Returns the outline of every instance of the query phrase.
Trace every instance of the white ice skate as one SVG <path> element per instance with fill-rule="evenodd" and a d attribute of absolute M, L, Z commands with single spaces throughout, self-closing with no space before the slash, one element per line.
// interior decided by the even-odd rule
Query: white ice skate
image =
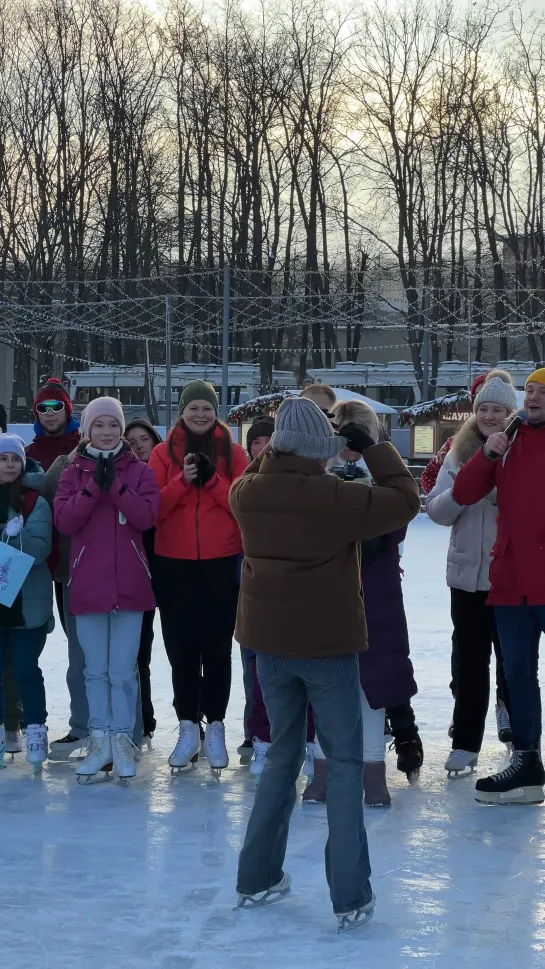
<path fill-rule="evenodd" d="M 172 776 L 186 769 L 189 765 L 197 762 L 201 744 L 199 724 L 188 720 L 182 720 L 179 724 L 179 733 L 178 740 L 175 747 L 168 760 Z"/>
<path fill-rule="evenodd" d="M 23 748 L 22 737 L 22 732 L 18 729 L 13 731 L 7 730 L 5 732 L 5 752 L 11 754 L 11 761 L 14 762 L 14 755 L 17 753 L 21 753 Z"/>
<path fill-rule="evenodd" d="M 69 732 L 65 737 L 51 742 L 49 755 L 50 759 L 59 761 L 68 760 L 71 754 L 76 751 L 84 751 L 87 746 L 87 737 L 81 738 L 77 738 Z M 81 756 L 85 756 L 82 752 Z"/>
<path fill-rule="evenodd" d="M 464 772 L 471 773 L 473 768 L 477 767 L 478 761 L 478 753 L 457 749 L 453 749 L 445 763 L 445 770 L 449 772 L 449 777 L 453 774 L 457 775 Z"/>
<path fill-rule="evenodd" d="M 120 780 L 127 786 L 130 778 L 136 776 L 136 760 L 138 749 L 129 736 L 125 733 L 117 733 L 111 737 L 112 749 L 112 754 L 115 770 Z"/>
<path fill-rule="evenodd" d="M 291 876 L 285 872 L 283 877 L 277 884 L 262 892 L 251 894 L 243 894 L 239 893 L 239 899 L 234 911 L 243 908 L 251 908 L 262 907 L 278 901 L 290 894 L 291 888 Z"/>
<path fill-rule="evenodd" d="M 142 748 L 146 745 L 149 752 L 153 751 L 152 742 L 154 736 L 154 732 L 150 730 L 150 733 L 143 736 L 142 741 Z"/>
<path fill-rule="evenodd" d="M 5 767 L 4 760 L 4 755 L 6 748 L 6 734 L 5 729 L 3 723 L 0 727 L 0 769 L 3 769 Z"/>
<path fill-rule="evenodd" d="M 303 764 L 302 771 L 303 775 L 312 780 L 314 773 L 315 745 L 314 743 L 306 743 L 306 751 L 305 760 Z"/>
<path fill-rule="evenodd" d="M 344 913 L 337 913 L 338 923 L 337 933 L 340 934 L 363 925 L 371 919 L 373 915 L 376 901 L 374 894 L 371 900 L 363 907 Z"/>
<path fill-rule="evenodd" d="M 253 756 L 250 764 L 249 773 L 256 776 L 258 782 L 264 768 L 266 756 L 270 747 L 270 743 L 260 741 L 256 738 L 253 739 Z"/>
<path fill-rule="evenodd" d="M 42 770 L 43 762 L 47 759 L 48 749 L 47 727 L 45 725 L 31 724 L 26 729 L 27 761 L 31 766 L 35 775 L 39 774 Z"/>
<path fill-rule="evenodd" d="M 223 723 L 218 720 L 206 725 L 205 740 L 206 755 L 212 772 L 215 776 L 219 776 L 220 771 L 229 765 L 229 758 L 225 743 L 225 728 Z"/>
<path fill-rule="evenodd" d="M 109 731 L 93 730 L 86 742 L 88 753 L 84 759 L 76 768 L 77 783 L 82 784 L 90 783 L 97 775 L 102 774 L 103 779 L 108 779 L 113 768 L 111 739 Z"/>

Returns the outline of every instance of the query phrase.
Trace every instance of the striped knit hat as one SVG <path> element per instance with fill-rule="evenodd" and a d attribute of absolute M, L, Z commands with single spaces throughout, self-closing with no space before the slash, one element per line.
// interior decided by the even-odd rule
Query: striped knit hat
<path fill-rule="evenodd" d="M 325 461 L 337 455 L 346 445 L 345 439 L 336 435 L 329 421 L 312 399 L 300 398 L 286 399 L 280 406 L 276 415 L 275 428 L 271 438 L 271 446 L 273 450 L 319 461 Z"/>

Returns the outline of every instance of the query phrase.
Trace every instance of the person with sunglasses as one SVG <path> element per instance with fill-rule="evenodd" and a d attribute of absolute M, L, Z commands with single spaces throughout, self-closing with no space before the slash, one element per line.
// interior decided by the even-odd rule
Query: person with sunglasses
<path fill-rule="evenodd" d="M 320 383 L 313 383 L 303 388 L 299 396 L 311 400 L 315 403 L 325 416 L 329 418 L 336 403 L 336 396 L 334 391 L 329 385 Z"/>
<path fill-rule="evenodd" d="M 81 439 L 79 423 L 73 414 L 72 402 L 60 379 L 50 376 L 37 393 L 33 405 L 35 438 L 26 449 L 27 458 L 35 458 L 46 472 L 41 492 L 52 506 L 61 474 L 68 465 Z M 89 716 L 83 676 L 84 658 L 77 636 L 74 617 L 70 617 L 68 605 L 68 578 L 69 538 L 60 535 L 54 527 L 52 553 L 49 559 L 49 566 L 54 579 L 55 596 L 60 620 L 68 642 L 68 668 L 66 678 L 70 696 L 70 716 L 68 733 L 62 738 L 51 743 L 50 756 L 56 759 L 65 759 L 74 751 L 80 748 L 88 735 L 87 725 Z"/>

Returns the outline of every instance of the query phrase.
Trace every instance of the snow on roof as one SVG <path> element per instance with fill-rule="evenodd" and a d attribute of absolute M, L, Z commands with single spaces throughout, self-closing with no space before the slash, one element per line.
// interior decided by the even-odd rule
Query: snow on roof
<path fill-rule="evenodd" d="M 399 423 L 404 426 L 435 420 L 453 412 L 460 413 L 471 413 L 471 399 L 468 390 L 460 390 L 454 393 L 445 395 L 432 400 L 419 403 L 403 410 L 399 414 Z"/>
<path fill-rule="evenodd" d="M 299 396 L 300 390 L 286 390 L 256 397 L 231 408 L 228 415 L 228 423 L 233 424 L 250 420 L 258 416 L 268 414 L 274 414 L 282 402 L 289 397 Z M 354 391 L 342 388 L 333 388 L 338 402 L 343 402 L 355 400 L 365 403 L 378 414 L 387 414 L 392 415 L 397 413 L 395 409 L 390 406 L 362 395 Z"/>

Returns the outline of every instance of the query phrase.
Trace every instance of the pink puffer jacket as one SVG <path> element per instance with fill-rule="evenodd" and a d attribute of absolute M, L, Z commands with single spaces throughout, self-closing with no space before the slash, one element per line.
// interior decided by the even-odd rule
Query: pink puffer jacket
<path fill-rule="evenodd" d="M 142 533 L 154 525 L 159 505 L 159 492 L 153 471 L 135 457 L 127 444 L 115 458 L 116 480 L 109 491 L 103 491 L 92 481 L 97 462 L 85 453 L 85 445 L 80 445 L 74 462 L 62 473 L 54 502 L 54 519 L 59 532 L 71 536 L 70 564 L 70 612 L 74 615 L 120 611 L 146 611 L 154 608 L 155 603 L 148 566 L 142 541 Z"/>

